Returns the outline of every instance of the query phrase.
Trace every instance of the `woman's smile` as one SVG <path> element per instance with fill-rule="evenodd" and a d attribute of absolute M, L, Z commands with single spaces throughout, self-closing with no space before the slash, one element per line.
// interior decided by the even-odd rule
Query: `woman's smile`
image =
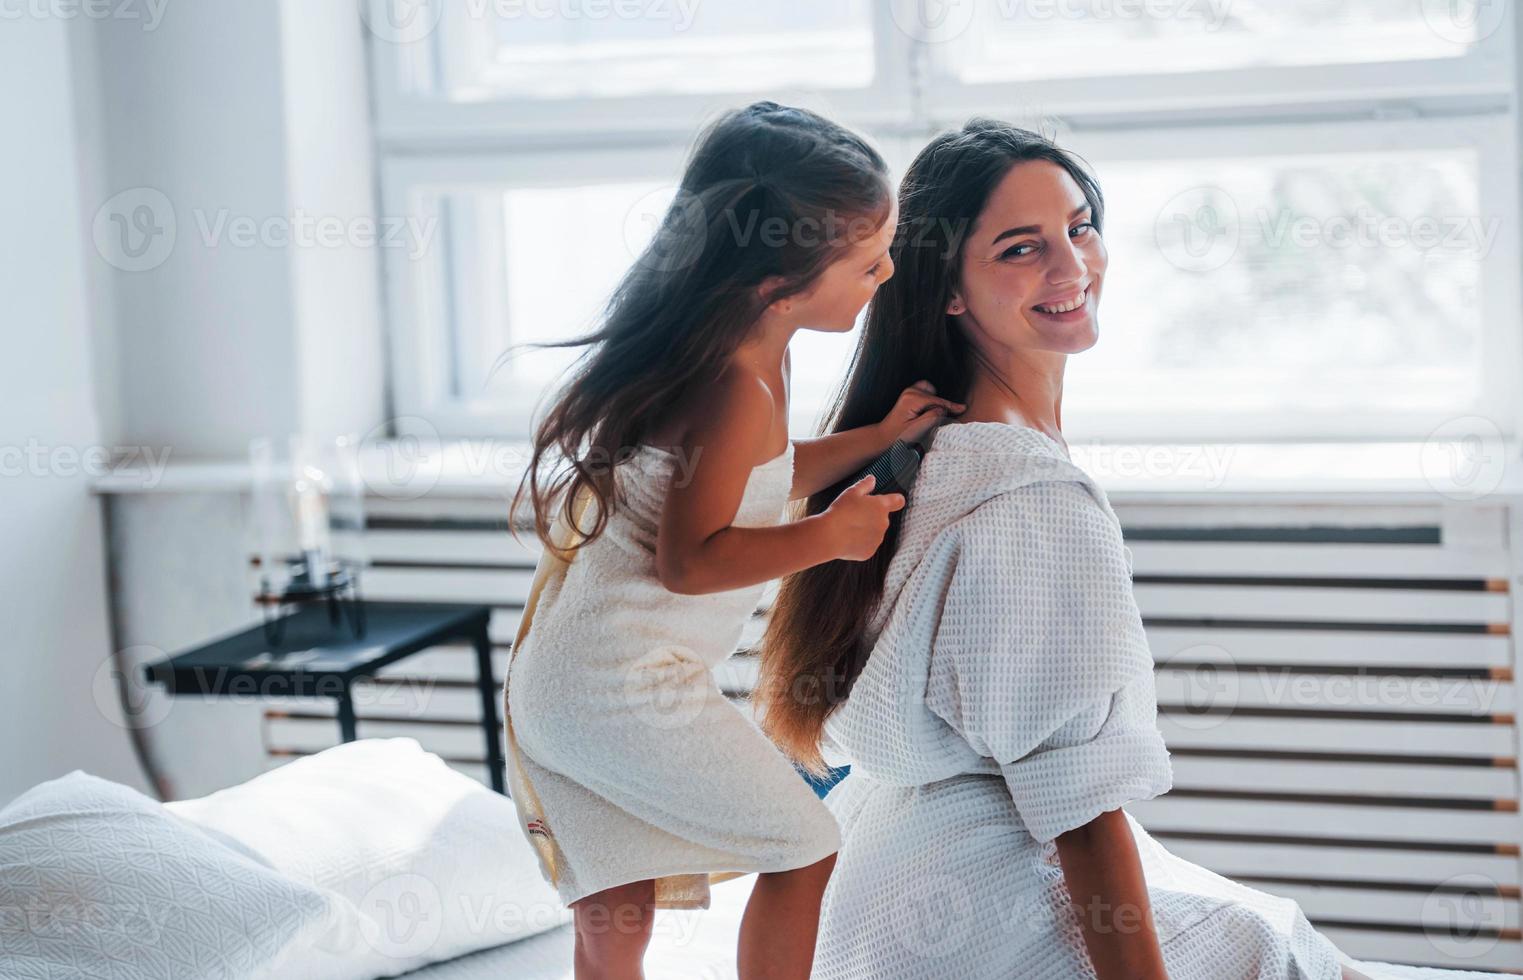
<path fill-rule="evenodd" d="M 1056 294 L 1033 305 L 1030 311 L 1037 316 L 1052 323 L 1063 324 L 1071 324 L 1084 321 L 1091 315 L 1093 304 L 1089 283 L 1080 288 Z"/>

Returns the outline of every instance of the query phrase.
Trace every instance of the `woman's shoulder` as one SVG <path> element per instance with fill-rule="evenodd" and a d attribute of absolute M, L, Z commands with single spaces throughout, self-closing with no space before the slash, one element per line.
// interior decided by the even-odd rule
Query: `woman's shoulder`
<path fill-rule="evenodd" d="M 1125 546 L 1120 523 L 1101 491 L 1090 481 L 1067 478 L 1029 482 L 997 493 L 977 504 L 955 526 L 958 562 L 973 568 L 989 566 L 1010 574 L 1053 574 L 1058 567 L 1079 568 L 1099 580 L 1104 570 L 1114 570 L 1117 586 L 1130 581 L 1132 562 L 1131 550 Z"/>
<path fill-rule="evenodd" d="M 1100 487 L 1087 477 L 1064 473 L 1002 489 L 976 504 L 958 524 L 961 535 L 969 540 L 1027 538 L 1079 538 L 1097 535 L 1109 538 L 1112 532 L 1119 534 L 1119 521 Z"/>
<path fill-rule="evenodd" d="M 1085 470 L 1071 459 L 1066 446 L 1047 434 L 1027 426 L 998 422 L 945 423 L 934 431 L 917 479 L 915 493 L 920 500 L 934 500 L 956 513 L 967 514 L 992 504 L 995 511 L 1017 508 L 1023 503 L 1059 503 L 1085 499 L 1075 493 L 1079 487 L 1102 512 L 1111 513 L 1103 488 Z"/>

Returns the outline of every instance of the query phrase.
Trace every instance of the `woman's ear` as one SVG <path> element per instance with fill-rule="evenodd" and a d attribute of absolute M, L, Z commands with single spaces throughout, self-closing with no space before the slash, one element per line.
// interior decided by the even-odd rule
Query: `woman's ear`
<path fill-rule="evenodd" d="M 769 311 L 775 314 L 785 315 L 791 312 L 793 296 L 777 300 L 772 298 L 786 287 L 787 281 L 783 276 L 772 275 L 764 278 L 760 284 L 756 287 L 759 298 Z"/>
<path fill-rule="evenodd" d="M 959 295 L 954 294 L 949 303 L 946 311 L 947 315 L 960 315 L 967 311 L 966 306 Z"/>

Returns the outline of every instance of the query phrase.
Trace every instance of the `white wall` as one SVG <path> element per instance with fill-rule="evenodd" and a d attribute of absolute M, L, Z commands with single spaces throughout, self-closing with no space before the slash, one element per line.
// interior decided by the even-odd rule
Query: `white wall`
<path fill-rule="evenodd" d="M 0 446 L 138 447 L 170 460 L 243 460 L 255 435 L 368 433 L 385 420 L 378 260 L 351 231 L 374 221 L 374 186 L 363 27 L 353 2 L 198 0 L 189 4 L 35 7 L 0 22 L 0 120 L 8 145 L 0 160 L 0 194 L 7 233 L 0 253 L 5 351 L 0 376 Z M 5 674 L 0 680 L 0 804 L 35 783 L 78 767 L 146 790 L 109 683 L 94 684 L 114 645 L 175 651 L 247 623 L 256 614 L 242 585 L 247 551 L 228 518 L 238 516 L 239 500 L 171 495 L 140 507 L 118 500 L 112 554 L 102 540 L 102 500 L 86 493 L 87 475 L 0 478 L 0 602 Z M 257 710 L 188 700 L 155 717 L 147 736 L 176 795 L 193 795 L 244 778 L 258 753 Z M 316 222 L 340 226 L 337 243 L 305 233 Z M 107 593 L 109 570 L 137 589 Z"/>
<path fill-rule="evenodd" d="M 174 458 L 243 457 L 251 437 L 296 432 L 366 432 L 383 419 L 378 268 L 372 250 L 351 244 L 325 245 L 311 229 L 319 220 L 347 230 L 373 211 L 373 182 L 361 22 L 351 3 L 250 3 L 229 0 L 168 5 L 151 31 L 134 18 L 99 21 L 98 66 L 109 194 L 151 195 L 159 228 L 173 223 L 173 246 L 149 268 L 113 269 L 122 429 L 133 441 L 171 448 Z"/>
<path fill-rule="evenodd" d="M 289 205 L 349 229 L 351 242 L 363 241 L 366 219 L 374 217 L 376 199 L 364 38 L 356 6 L 348 2 L 313 3 L 308 0 L 280 0 L 286 182 Z M 382 420 L 385 341 L 383 337 L 378 257 L 371 248 L 352 244 L 335 247 L 306 247 L 289 250 L 301 407 L 299 423 L 305 431 L 335 433 L 354 431 L 363 435 Z"/>
<path fill-rule="evenodd" d="M 217 228 L 218 219 L 261 221 L 284 214 L 286 199 L 278 9 L 269 3 L 199 2 L 169 5 L 154 30 L 127 18 L 99 21 L 98 56 L 109 194 L 159 192 L 164 198 L 146 197 L 158 229 L 174 224 L 172 246 L 158 265 L 115 272 L 118 361 L 124 432 L 135 442 L 170 448 L 175 458 L 236 453 L 257 433 L 294 428 L 298 417 L 292 370 L 296 360 L 287 254 L 264 244 L 233 246 L 224 234 L 211 245 L 201 227 Z M 119 206 L 130 219 L 135 205 Z M 129 225 L 134 241 L 145 237 Z M 167 230 L 157 240 L 171 242 Z"/>
<path fill-rule="evenodd" d="M 90 313 L 101 297 L 91 278 L 89 203 L 81 200 L 84 149 L 76 127 L 76 85 L 71 71 L 72 25 L 55 17 L 6 21 L 0 36 L 0 130 L 6 134 L 7 151 L 0 155 L 0 208 L 6 232 L 0 239 L 0 290 L 5 351 L 0 360 L 0 446 L 4 471 L 0 480 L 0 712 L 0 804 L 38 782 L 77 768 L 145 789 L 114 703 L 95 696 L 96 684 L 111 652 L 100 507 L 74 455 L 102 443 L 97 410 Z M 30 459 L 22 454 L 34 447 L 42 451 Z"/>

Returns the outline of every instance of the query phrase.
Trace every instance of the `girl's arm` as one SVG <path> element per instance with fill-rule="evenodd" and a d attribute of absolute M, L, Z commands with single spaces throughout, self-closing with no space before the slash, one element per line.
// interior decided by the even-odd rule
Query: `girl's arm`
<path fill-rule="evenodd" d="M 902 494 L 869 495 L 871 480 L 864 480 L 843 492 L 826 511 L 797 521 L 757 528 L 731 527 L 753 468 L 777 454 L 771 447 L 774 420 L 782 417 L 770 389 L 759 378 L 732 367 L 693 413 L 693 421 L 679 449 L 690 465 L 677 467 L 663 509 L 656 544 L 656 570 L 664 588 L 681 594 L 705 594 L 756 585 L 835 559 L 865 560 L 875 552 L 887 530 L 890 512 L 904 507 Z"/>
<path fill-rule="evenodd" d="M 884 451 L 896 440 L 916 441 L 947 415 L 959 414 L 966 406 L 936 396 L 929 381 L 921 381 L 903 391 L 888 415 L 880 422 L 812 439 L 795 439 L 795 470 L 791 499 L 806 497 L 838 482 L 860 469 Z"/>
<path fill-rule="evenodd" d="M 1147 886 L 1135 842 L 1123 811 L 1118 809 L 1102 813 L 1092 821 L 1056 837 L 1059 858 L 1074 907 L 1080 919 L 1089 956 L 1100 980 L 1168 980 L 1154 925 Z"/>

